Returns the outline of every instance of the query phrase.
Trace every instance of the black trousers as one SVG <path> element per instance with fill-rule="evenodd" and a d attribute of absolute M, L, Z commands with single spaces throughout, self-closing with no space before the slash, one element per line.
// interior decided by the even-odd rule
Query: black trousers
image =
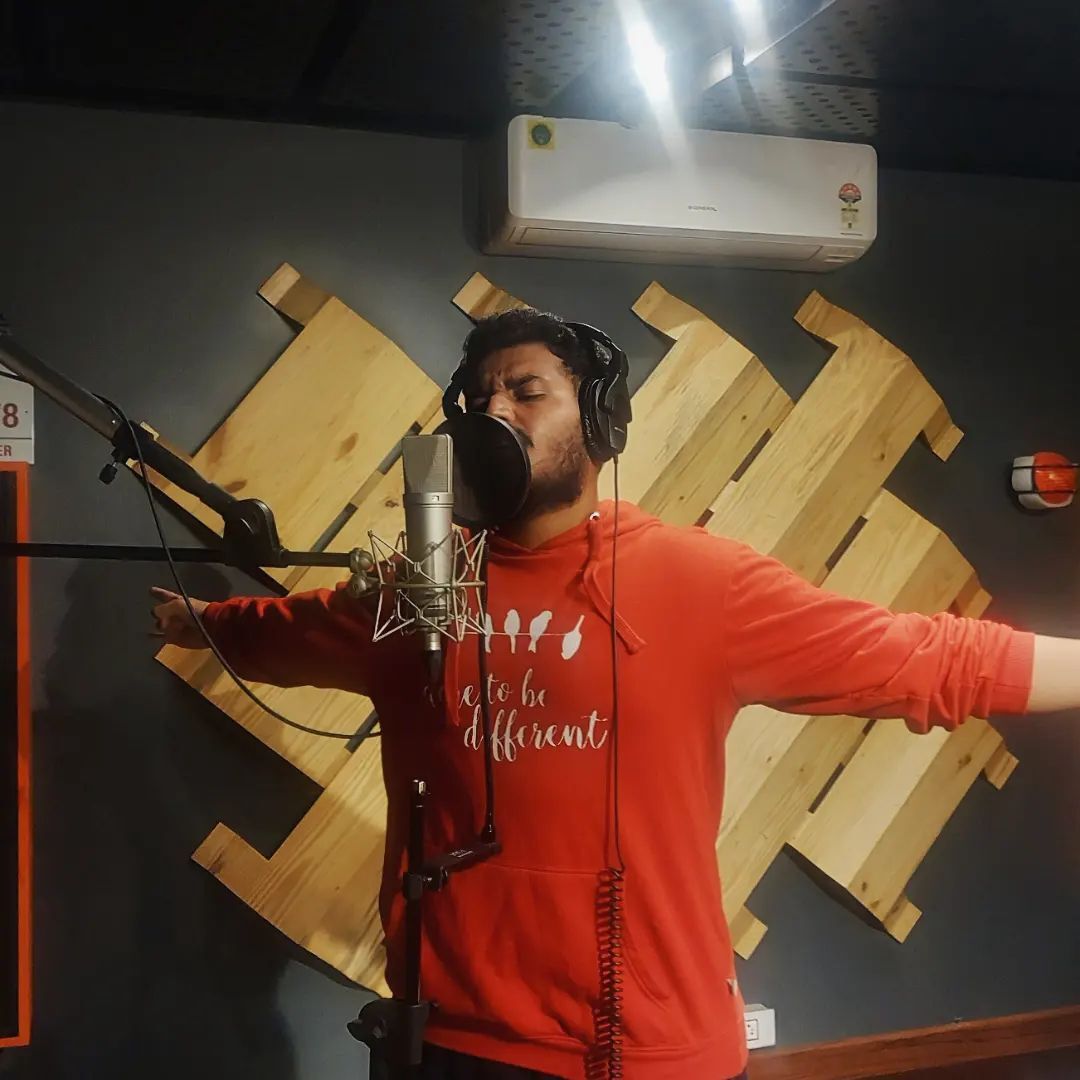
<path fill-rule="evenodd" d="M 425 1044 L 423 1065 L 421 1072 L 422 1080 L 558 1080 L 549 1074 L 461 1054 Z M 730 1080 L 748 1080 L 745 1072 Z M 703 1077 L 699 1080 L 728 1080 L 721 1077 Z"/>

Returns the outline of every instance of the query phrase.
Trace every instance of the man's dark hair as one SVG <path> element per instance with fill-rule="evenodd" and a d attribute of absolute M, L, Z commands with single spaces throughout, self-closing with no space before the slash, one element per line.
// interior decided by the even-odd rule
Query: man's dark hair
<path fill-rule="evenodd" d="M 562 359 L 564 366 L 576 382 L 593 373 L 593 367 L 586 349 L 564 320 L 552 313 L 526 307 L 516 308 L 480 319 L 466 339 L 464 349 L 463 387 L 468 394 L 480 364 L 494 352 L 515 345 L 531 343 L 543 344 L 554 354 Z"/>

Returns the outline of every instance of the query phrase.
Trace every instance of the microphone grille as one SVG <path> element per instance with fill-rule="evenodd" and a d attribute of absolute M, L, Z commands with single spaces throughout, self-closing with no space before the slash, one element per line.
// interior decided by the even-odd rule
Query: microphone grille
<path fill-rule="evenodd" d="M 405 494 L 416 494 L 430 492 L 452 492 L 452 442 L 450 436 L 445 434 L 407 436 L 402 439 L 402 453 L 405 489 Z"/>

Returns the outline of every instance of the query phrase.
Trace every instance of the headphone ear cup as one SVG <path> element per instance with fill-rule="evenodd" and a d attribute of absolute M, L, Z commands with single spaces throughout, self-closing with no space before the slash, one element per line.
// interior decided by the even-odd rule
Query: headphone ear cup
<path fill-rule="evenodd" d="M 601 397 L 603 390 L 603 380 L 596 378 L 582 379 L 579 391 L 579 405 L 585 446 L 591 458 L 599 464 L 610 460 L 614 453 L 610 443 L 609 418 L 601 406 Z"/>
<path fill-rule="evenodd" d="M 461 396 L 464 370 L 464 359 L 462 359 L 452 376 L 444 391 L 442 402 L 444 417 L 449 420 L 462 416 L 465 412 L 459 400 Z"/>

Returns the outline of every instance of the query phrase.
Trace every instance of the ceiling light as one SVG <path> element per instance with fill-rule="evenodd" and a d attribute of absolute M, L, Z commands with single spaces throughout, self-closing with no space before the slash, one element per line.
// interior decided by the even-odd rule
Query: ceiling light
<path fill-rule="evenodd" d="M 666 53 L 657 40 L 648 22 L 643 17 L 629 22 L 626 28 L 626 36 L 631 52 L 634 69 L 649 99 L 655 102 L 664 100 L 670 97 L 670 87 L 666 67 Z"/>

